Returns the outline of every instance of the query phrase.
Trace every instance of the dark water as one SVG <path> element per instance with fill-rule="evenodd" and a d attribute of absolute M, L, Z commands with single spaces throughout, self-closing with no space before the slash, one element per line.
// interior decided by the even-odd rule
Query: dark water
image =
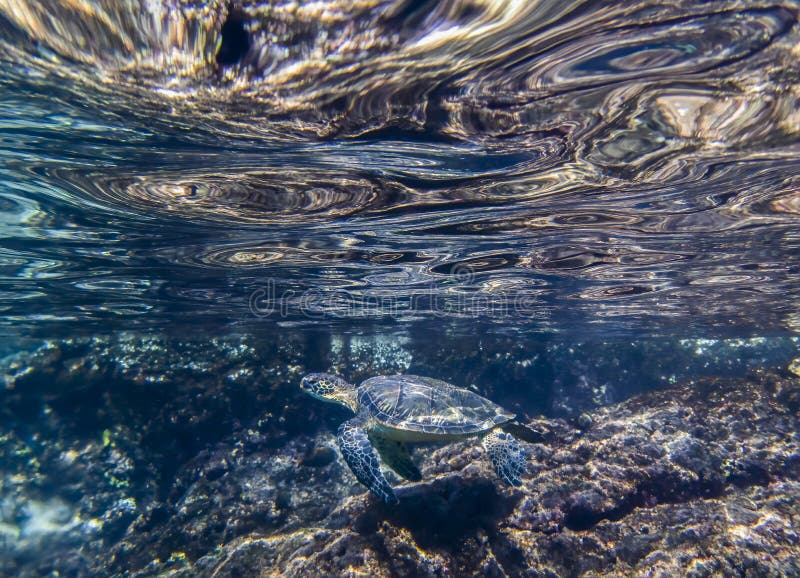
<path fill-rule="evenodd" d="M 267 446 L 295 443 L 295 436 L 334 432 L 343 414 L 309 407 L 295 387 L 304 370 L 336 370 L 356 380 L 381 372 L 418 372 L 471 386 L 528 418 L 540 414 L 573 419 L 585 411 L 701 376 L 741 376 L 754 367 L 784 368 L 797 356 L 800 322 L 800 4 L 794 2 L 531 2 L 471 1 L 259 2 L 0 0 L 0 352 L 6 387 L 5 440 L 52 436 L 55 447 L 69 439 L 101 439 L 120 407 L 139 408 L 125 414 L 131 430 L 170 420 L 148 405 L 154 387 L 168 411 L 192 424 L 172 457 L 155 452 L 159 428 L 143 451 L 158 455 L 141 471 L 157 472 L 163 500 L 175 469 L 267 413 L 281 416 L 281 426 L 266 432 Z M 0 523 L 37 518 L 22 506 L 0 496 Z M 52 489 L 8 480 L 5 494 L 37 491 L 41 504 L 52 498 Z M 3 532 L 7 551 L 35 552 L 17 545 Z M 52 409 L 75 417 L 53 426 Z M 260 386 L 272 392 L 251 404 Z"/>

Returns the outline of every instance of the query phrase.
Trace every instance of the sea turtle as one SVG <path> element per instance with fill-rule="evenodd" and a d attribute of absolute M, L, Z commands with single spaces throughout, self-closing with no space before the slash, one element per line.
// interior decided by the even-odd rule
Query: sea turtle
<path fill-rule="evenodd" d="M 411 458 L 405 442 L 425 442 L 455 440 L 479 435 L 496 472 L 503 481 L 514 486 L 521 485 L 520 476 L 526 468 L 525 452 L 517 440 L 496 427 L 516 417 L 494 403 L 472 392 L 433 378 L 410 375 L 377 376 L 366 380 L 357 387 L 337 376 L 324 373 L 311 373 L 302 379 L 300 388 L 314 397 L 344 405 L 357 414 L 338 428 L 338 445 L 345 460 L 359 481 L 387 503 L 397 503 L 396 494 L 385 478 L 379 466 L 378 454 L 388 466 L 405 479 L 416 481 L 421 480 L 421 473 Z"/>

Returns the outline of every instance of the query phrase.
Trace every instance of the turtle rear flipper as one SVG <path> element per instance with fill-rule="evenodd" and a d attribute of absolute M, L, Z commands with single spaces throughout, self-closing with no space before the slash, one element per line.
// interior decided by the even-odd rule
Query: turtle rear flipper
<path fill-rule="evenodd" d="M 498 430 L 492 430 L 483 438 L 482 443 L 490 458 L 497 475 L 508 484 L 514 486 L 521 485 L 520 475 L 524 473 L 527 467 L 526 456 L 525 452 L 518 441 L 511 434 Z"/>
<path fill-rule="evenodd" d="M 407 446 L 402 442 L 385 438 L 379 435 L 373 435 L 369 437 L 384 463 L 388 465 L 392 470 L 405 479 L 411 481 L 420 481 L 422 477 L 421 473 L 417 466 L 413 463 Z"/>
<path fill-rule="evenodd" d="M 369 439 L 366 428 L 367 420 L 362 414 L 343 423 L 338 430 L 338 444 L 341 452 L 346 462 L 359 481 L 370 489 L 373 493 L 382 498 L 388 504 L 398 503 L 398 499 L 381 471 L 377 454 Z"/>

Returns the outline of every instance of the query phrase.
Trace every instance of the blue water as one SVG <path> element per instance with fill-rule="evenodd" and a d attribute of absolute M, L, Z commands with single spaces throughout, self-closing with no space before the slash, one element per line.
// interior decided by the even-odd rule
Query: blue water
<path fill-rule="evenodd" d="M 193 392 L 242 383 L 242 400 L 210 410 L 225 426 L 177 452 L 185 462 L 264 412 L 284 415 L 273 445 L 304 433 L 333 432 L 341 416 L 333 413 L 308 426 L 295 384 L 301 371 L 337 370 L 357 380 L 377 373 L 418 372 L 473 387 L 524 416 L 577 418 L 582 412 L 703 376 L 741 376 L 757 366 L 783 370 L 800 354 L 800 166 L 797 57 L 800 5 L 759 3 L 439 2 L 290 3 L 0 1 L 0 353 L 8 398 L 5 430 L 36 432 L 45 407 L 88 394 L 82 404 L 135 384 L 149 384 L 177 406 Z M 112 425 L 98 412 L 79 433 L 97 439 Z M 258 383 L 281 394 L 249 407 Z M 152 394 L 141 392 L 118 403 L 135 405 Z M 223 360 L 246 358 L 237 370 Z"/>

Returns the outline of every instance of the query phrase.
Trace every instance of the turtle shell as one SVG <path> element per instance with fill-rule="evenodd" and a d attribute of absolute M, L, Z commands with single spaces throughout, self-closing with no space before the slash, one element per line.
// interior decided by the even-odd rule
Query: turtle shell
<path fill-rule="evenodd" d="M 363 382 L 358 389 L 358 401 L 384 426 L 403 430 L 445 435 L 469 435 L 487 430 L 516 417 L 498 405 L 475 393 L 440 380 L 412 375 L 375 376 Z"/>

